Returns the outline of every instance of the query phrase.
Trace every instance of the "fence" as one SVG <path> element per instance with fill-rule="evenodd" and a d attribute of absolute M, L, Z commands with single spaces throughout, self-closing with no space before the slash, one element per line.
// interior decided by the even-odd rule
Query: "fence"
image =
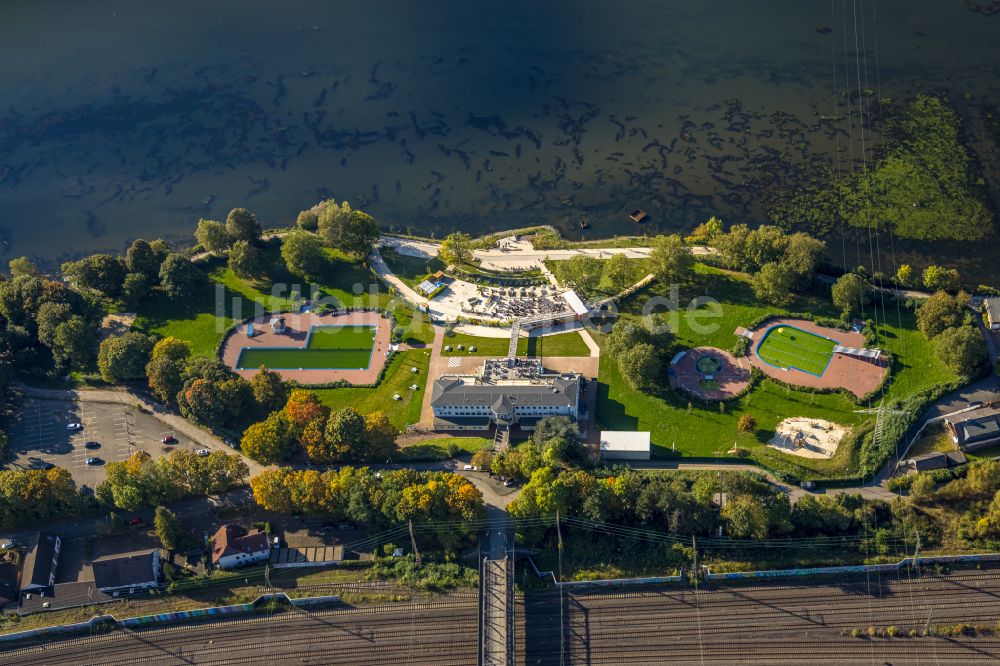
<path fill-rule="evenodd" d="M 299 598 L 290 598 L 284 592 L 263 594 L 254 601 L 249 603 L 176 612 L 127 618 L 120 620 L 109 614 L 96 616 L 87 621 L 70 624 L 53 626 L 0 635 L 0 642 L 11 642 L 35 637 L 66 634 L 92 630 L 102 625 L 107 625 L 125 628 L 149 627 L 153 625 L 204 619 L 210 619 L 232 615 L 251 613 L 259 603 L 271 601 L 284 601 L 295 607 L 305 607 L 340 602 L 340 596 L 333 595 Z"/>
<path fill-rule="evenodd" d="M 783 577 L 792 577 L 876 573 L 894 572 L 904 567 L 916 565 L 921 566 L 939 564 L 964 563 L 974 563 L 996 561 L 1000 561 L 1000 553 L 986 554 L 906 558 L 896 563 L 876 565 L 858 565 L 759 571 L 720 573 L 714 574 L 709 572 L 708 567 L 704 567 L 705 575 L 705 580 L 765 579 Z"/>

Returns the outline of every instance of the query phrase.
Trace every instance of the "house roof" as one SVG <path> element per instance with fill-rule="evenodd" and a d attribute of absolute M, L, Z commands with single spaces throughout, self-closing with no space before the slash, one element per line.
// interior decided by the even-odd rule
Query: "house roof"
<path fill-rule="evenodd" d="M 509 406 L 577 406 L 580 385 L 579 377 L 560 376 L 521 383 L 492 384 L 479 382 L 468 378 L 446 376 L 435 380 L 432 390 L 431 405 L 437 407 L 491 406 L 505 407 L 509 402 Z"/>
<path fill-rule="evenodd" d="M 983 300 L 983 308 L 989 313 L 990 321 L 993 322 L 1000 322 L 1000 298 L 993 297 Z"/>
<path fill-rule="evenodd" d="M 913 457 L 907 461 L 914 470 L 919 471 L 926 471 L 958 466 L 966 463 L 968 458 L 960 451 L 949 451 L 947 452 L 935 452 Z"/>
<path fill-rule="evenodd" d="M 154 557 L 158 557 L 158 551 L 151 551 L 151 553 L 100 560 L 93 563 L 95 586 L 99 589 L 121 588 L 153 582 L 157 582 L 153 564 Z"/>
<path fill-rule="evenodd" d="M 269 551 L 270 545 L 267 535 L 261 531 L 250 535 L 245 528 L 236 524 L 228 524 L 220 527 L 213 537 L 213 544 L 212 561 L 215 565 L 223 557 L 239 554 L 251 554 Z"/>
<path fill-rule="evenodd" d="M 57 566 L 56 557 L 56 544 L 59 537 L 49 532 L 39 532 L 36 545 L 28 554 L 25 559 L 22 570 L 23 571 L 22 588 L 31 587 L 50 587 Z"/>
<path fill-rule="evenodd" d="M 946 420 L 955 430 L 960 445 L 966 445 L 989 441 L 1000 438 L 1000 410 L 990 407 L 985 407 L 958 415 L 954 419 L 950 417 Z"/>

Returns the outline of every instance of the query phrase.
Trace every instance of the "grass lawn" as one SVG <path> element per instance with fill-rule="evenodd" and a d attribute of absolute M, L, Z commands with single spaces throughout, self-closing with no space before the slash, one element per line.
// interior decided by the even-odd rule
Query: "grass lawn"
<path fill-rule="evenodd" d="M 419 421 L 431 350 L 415 349 L 395 354 L 390 362 L 382 382 L 377 388 L 352 388 L 316 389 L 315 392 L 323 404 L 335 409 L 340 409 L 349 406 L 364 414 L 380 411 L 385 412 L 391 423 L 401 431 L 407 425 Z M 393 394 L 398 394 L 402 398 L 396 401 L 392 399 Z M 418 388 L 413 391 L 409 387 L 415 384 Z M 417 368 L 418 372 L 414 374 L 412 368 Z"/>
<path fill-rule="evenodd" d="M 520 337 L 518 344 L 518 354 L 536 356 L 589 356 L 591 350 L 578 332 L 571 332 L 539 337 Z M 442 349 L 442 356 L 498 356 L 503 357 L 507 355 L 510 341 L 508 337 L 500 338 L 484 337 L 459 334 L 444 338 Z M 471 346 L 477 347 L 475 352 L 468 351 Z M 444 346 L 452 346 L 451 351 L 444 350 Z M 459 350 L 458 345 L 464 346 L 464 350 Z"/>
<path fill-rule="evenodd" d="M 763 361 L 780 368 L 795 368 L 816 376 L 822 376 L 833 355 L 833 350 L 836 345 L 835 341 L 789 326 L 780 326 L 769 329 L 757 347 L 756 353 Z"/>
<path fill-rule="evenodd" d="M 397 455 L 397 460 L 404 461 L 431 461 L 448 459 L 464 453 L 473 454 L 484 448 L 492 446 L 493 442 L 492 438 L 476 437 L 443 437 L 423 441 L 403 447 Z"/>
<path fill-rule="evenodd" d="M 256 368 L 262 365 L 272 369 L 327 369 L 367 368 L 370 364 L 375 334 L 375 330 L 368 326 L 339 327 L 335 326 L 313 326 L 310 332 L 307 346 L 303 348 L 246 349 L 242 351 L 237 362 L 237 368 Z"/>
<path fill-rule="evenodd" d="M 308 294 L 311 282 L 319 287 L 314 297 L 325 299 L 334 304 L 352 307 L 374 307 L 386 309 L 394 315 L 397 325 L 404 327 L 404 342 L 428 345 L 433 339 L 433 329 L 425 315 L 414 311 L 400 299 L 393 296 L 358 259 L 332 249 L 325 250 L 329 261 L 324 273 L 312 281 L 288 273 L 281 264 L 279 247 L 273 246 L 265 250 L 271 266 L 269 280 L 255 282 L 236 277 L 221 258 L 200 263 L 210 278 L 195 298 L 172 302 L 161 292 L 154 292 L 138 309 L 134 329 L 162 336 L 171 336 L 190 341 L 195 354 L 209 356 L 213 355 L 222 336 L 233 321 L 253 315 L 256 307 L 262 311 L 294 308 L 291 293 Z M 272 284 L 280 286 L 272 291 Z"/>
<path fill-rule="evenodd" d="M 381 253 L 386 264 L 394 274 L 409 286 L 414 288 L 429 276 L 436 272 L 444 269 L 445 265 L 439 258 L 435 257 L 430 259 L 405 255 L 388 249 L 383 249 Z"/>
<path fill-rule="evenodd" d="M 606 275 L 602 275 L 597 285 L 592 289 L 583 289 L 578 285 L 573 288 L 586 299 L 593 300 L 614 296 L 621 291 L 618 285 L 613 285 Z M 631 269 L 630 284 L 637 282 L 649 273 L 647 259 L 628 259 Z M 564 268 L 567 260 L 546 260 L 545 265 L 557 278 L 561 284 L 566 284 L 570 277 Z"/>
<path fill-rule="evenodd" d="M 943 425 L 939 424 L 935 424 L 925 430 L 921 437 L 912 446 L 907 453 L 907 457 L 913 457 L 930 453 L 953 451 L 957 449 L 957 445 L 953 441 Z"/>

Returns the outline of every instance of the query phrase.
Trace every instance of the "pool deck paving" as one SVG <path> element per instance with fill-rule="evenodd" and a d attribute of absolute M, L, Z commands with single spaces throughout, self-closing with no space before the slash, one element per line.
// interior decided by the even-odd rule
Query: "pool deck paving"
<path fill-rule="evenodd" d="M 789 326 L 830 339 L 843 347 L 865 348 L 865 337 L 860 333 L 822 327 L 810 321 L 793 319 L 770 319 L 754 329 L 754 335 L 747 358 L 752 365 L 768 376 L 790 384 L 814 388 L 843 388 L 860 398 L 869 394 L 879 387 L 887 370 L 886 365 L 839 353 L 834 354 L 824 372 L 819 376 L 793 368 L 780 368 L 763 361 L 757 356 L 756 349 L 766 332 L 774 326 Z"/>
<path fill-rule="evenodd" d="M 751 375 L 750 364 L 748 358 L 737 358 L 727 351 L 710 347 L 699 347 L 688 350 L 672 369 L 671 376 L 671 383 L 701 399 L 709 401 L 730 400 L 740 395 L 750 383 Z M 714 389 L 709 389 L 701 384 L 705 374 L 697 368 L 698 361 L 706 357 L 713 357 L 719 361 L 721 367 L 713 375 Z"/>
<path fill-rule="evenodd" d="M 246 324 L 239 325 L 224 342 L 222 357 L 223 362 L 248 381 L 257 373 L 258 369 L 240 369 L 235 366 L 243 349 L 262 349 L 279 347 L 304 348 L 311 326 L 376 326 L 376 333 L 369 367 L 360 369 L 275 369 L 285 380 L 293 380 L 304 385 L 328 383 L 343 380 L 356 385 L 372 384 L 376 381 L 385 363 L 390 347 L 391 323 L 378 312 L 355 312 L 321 315 L 305 311 L 305 313 L 284 313 L 286 332 L 279 334 L 273 333 L 268 323 L 272 316 L 266 315 L 253 321 L 255 334 L 252 339 L 246 336 Z"/>

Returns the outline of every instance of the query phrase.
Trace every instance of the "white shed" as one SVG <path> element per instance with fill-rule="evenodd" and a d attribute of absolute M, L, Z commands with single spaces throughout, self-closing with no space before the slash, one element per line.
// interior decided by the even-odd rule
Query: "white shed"
<path fill-rule="evenodd" d="M 600 436 L 600 450 L 602 459 L 639 460 L 650 460 L 650 431 L 601 431 Z"/>

